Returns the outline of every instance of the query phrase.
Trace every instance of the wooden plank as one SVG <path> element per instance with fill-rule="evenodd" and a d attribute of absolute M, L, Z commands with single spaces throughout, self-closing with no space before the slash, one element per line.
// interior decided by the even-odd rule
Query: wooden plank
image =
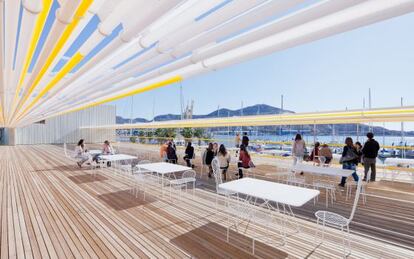
<path fill-rule="evenodd" d="M 49 258 L 64 257 L 81 257 L 118 258 L 122 257 L 149 258 L 219 257 L 236 258 L 252 258 L 251 245 L 252 237 L 265 234 L 267 230 L 274 235 L 270 244 L 264 239 L 259 238 L 255 258 L 342 258 L 339 231 L 330 228 L 326 229 L 330 241 L 316 248 L 313 242 L 315 227 L 313 212 L 318 209 L 325 209 L 323 195 L 317 205 L 309 204 L 296 210 L 302 231 L 288 236 L 285 246 L 278 246 L 276 241 L 280 241 L 281 237 L 277 230 L 281 227 L 276 222 L 267 228 L 252 222 L 242 222 L 238 233 L 231 231 L 229 244 L 225 240 L 225 233 L 228 215 L 223 211 L 216 211 L 215 206 L 214 182 L 204 175 L 194 197 L 186 193 L 181 200 L 170 200 L 168 195 L 161 197 L 157 185 L 148 189 L 147 202 L 143 202 L 141 192 L 136 199 L 127 192 L 134 185 L 131 180 L 116 174 L 110 169 L 98 170 L 101 177 L 94 179 L 87 176 L 91 172 L 87 168 L 80 170 L 63 156 L 62 149 L 56 146 L 20 146 L 16 147 L 0 147 L 0 204 L 1 208 L 0 217 L 1 226 L 0 245 L 1 258 L 19 257 Z M 414 221 L 414 207 L 409 198 L 411 194 L 393 192 L 393 187 L 384 188 L 381 184 L 376 185 L 370 192 L 368 204 L 358 208 L 352 228 L 353 252 L 350 258 L 414 258 L 414 251 L 406 248 L 406 244 L 410 244 L 409 228 Z M 345 200 L 343 195 L 339 195 L 334 207 L 328 209 L 345 215 L 349 214 L 350 202 Z M 144 153 L 155 161 L 159 160 L 157 150 L 149 151 L 154 147 L 145 147 L 145 150 L 130 149 L 129 154 Z M 274 167 L 259 165 L 256 171 L 259 178 L 271 180 L 266 173 Z M 382 222 L 382 228 L 373 228 Z M 293 226 L 288 226 L 288 230 L 293 230 Z M 394 231 L 388 233 L 387 229 Z"/>

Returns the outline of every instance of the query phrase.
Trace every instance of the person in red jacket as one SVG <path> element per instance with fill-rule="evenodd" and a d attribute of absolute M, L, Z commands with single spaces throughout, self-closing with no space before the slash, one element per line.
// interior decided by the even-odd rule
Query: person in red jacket
<path fill-rule="evenodd" d="M 319 163 L 319 158 L 320 144 L 319 142 L 315 142 L 314 148 L 313 149 L 308 159 L 308 161 L 312 161 L 318 163 Z"/>
<path fill-rule="evenodd" d="M 240 146 L 239 163 L 238 161 L 239 174 L 238 172 L 239 179 L 243 178 L 243 170 L 240 168 L 250 168 L 251 160 L 251 158 L 245 146 L 243 144 Z"/>

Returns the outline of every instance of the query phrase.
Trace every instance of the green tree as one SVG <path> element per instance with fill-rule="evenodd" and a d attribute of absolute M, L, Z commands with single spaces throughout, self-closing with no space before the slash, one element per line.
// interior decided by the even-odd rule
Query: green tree
<path fill-rule="evenodd" d="M 201 145 L 202 144 L 202 140 L 200 139 L 204 138 L 204 130 L 201 128 L 196 128 L 195 130 L 194 128 L 193 136 L 198 138 L 198 145 Z"/>
<path fill-rule="evenodd" d="M 144 131 L 140 130 L 138 133 L 139 143 L 145 143 L 146 139 L 145 138 L 144 139 L 145 135 Z"/>
<path fill-rule="evenodd" d="M 184 138 L 187 141 L 191 141 L 191 140 L 193 136 L 193 129 L 191 128 L 183 128 L 180 133 L 181 133 L 181 134 Z"/>
<path fill-rule="evenodd" d="M 136 137 L 135 136 L 131 136 L 130 139 L 131 144 L 132 143 L 136 143 Z"/>
<path fill-rule="evenodd" d="M 146 134 L 147 139 L 148 143 L 151 143 L 153 139 L 154 133 L 151 131 L 147 131 Z"/>

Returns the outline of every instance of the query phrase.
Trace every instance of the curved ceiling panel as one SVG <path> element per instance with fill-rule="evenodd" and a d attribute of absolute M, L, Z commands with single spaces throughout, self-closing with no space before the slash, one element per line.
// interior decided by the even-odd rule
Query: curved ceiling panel
<path fill-rule="evenodd" d="M 0 38 L 0 127 L 14 127 L 23 126 L 53 116 L 94 106 L 164 86 L 194 76 L 292 47 L 303 44 L 414 11 L 414 0 L 353 0 L 343 1 L 331 0 L 317 1 L 295 0 L 160 0 L 156 1 L 140 0 L 74 0 L 68 1 L 46 0 L 0 0 Z"/>

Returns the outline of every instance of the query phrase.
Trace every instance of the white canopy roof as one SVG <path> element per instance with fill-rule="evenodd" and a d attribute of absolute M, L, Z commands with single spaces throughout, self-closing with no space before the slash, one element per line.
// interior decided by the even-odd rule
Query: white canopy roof
<path fill-rule="evenodd" d="M 349 0 L 345 1 L 331 0 L 318 1 L 290 0 L 162 0 L 155 1 L 141 0 L 47 0 L 0 0 L 0 31 L 0 126 L 12 127 L 26 125 L 53 116 L 94 106 L 167 85 L 203 73 L 215 70 L 261 56 L 303 44 L 414 11 L 414 0 Z"/>

